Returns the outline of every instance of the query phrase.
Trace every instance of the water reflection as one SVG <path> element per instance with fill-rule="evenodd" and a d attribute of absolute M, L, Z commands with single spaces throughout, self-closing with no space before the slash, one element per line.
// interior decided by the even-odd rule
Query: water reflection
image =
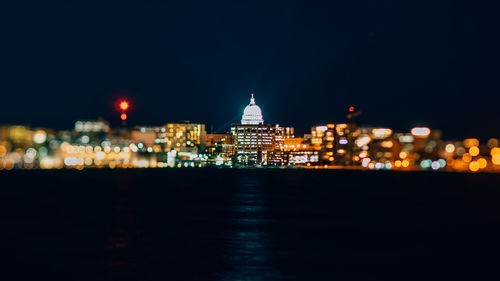
<path fill-rule="evenodd" d="M 232 210 L 235 217 L 230 221 L 233 231 L 228 233 L 224 238 L 226 242 L 227 260 L 229 268 L 221 277 L 220 280 L 275 280 L 275 273 L 269 262 L 270 256 L 270 252 L 269 248 L 270 240 L 269 234 L 265 230 L 264 224 L 269 223 L 270 220 L 264 217 L 266 209 L 264 196 L 261 190 L 261 185 L 256 177 L 245 177 L 241 179 L 238 191 L 234 196 Z"/>
<path fill-rule="evenodd" d="M 127 280 L 132 279 L 137 266 L 136 261 L 136 251 L 133 250 L 133 232 L 135 221 L 135 217 L 132 208 L 132 188 L 127 179 L 121 177 L 116 181 L 118 182 L 114 187 L 114 198 L 108 243 L 107 248 L 108 263 L 109 273 L 113 279 Z"/>

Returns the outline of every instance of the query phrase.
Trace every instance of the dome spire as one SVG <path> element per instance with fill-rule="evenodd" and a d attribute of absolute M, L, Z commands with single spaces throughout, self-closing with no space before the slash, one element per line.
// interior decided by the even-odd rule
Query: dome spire
<path fill-rule="evenodd" d="M 254 93 L 251 93 L 250 105 L 251 104 L 255 104 Z"/>

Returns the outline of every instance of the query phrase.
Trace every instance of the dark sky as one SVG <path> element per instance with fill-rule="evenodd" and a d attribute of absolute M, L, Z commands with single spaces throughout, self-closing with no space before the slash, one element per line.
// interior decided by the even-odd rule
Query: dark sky
<path fill-rule="evenodd" d="M 112 107 L 117 97 L 126 97 L 132 101 L 131 124 L 157 125 L 187 119 L 213 125 L 215 129 L 223 127 L 228 121 L 238 121 L 252 91 L 262 109 L 265 121 L 294 126 L 302 133 L 315 124 L 344 121 L 346 107 L 353 105 L 364 110 L 359 123 L 407 130 L 415 125 L 426 125 L 442 129 L 446 137 L 491 136 L 500 137 L 500 63 L 499 24 L 497 9 L 472 1 L 398 1 L 248 1 L 182 1 L 155 3 L 141 1 L 91 5 L 84 1 L 49 4 L 42 1 L 33 3 L 17 1 L 17 6 L 0 6 L 0 123 L 17 123 L 58 128 L 70 128 L 76 119 L 91 119 L 101 116 L 117 124 L 118 115 Z"/>

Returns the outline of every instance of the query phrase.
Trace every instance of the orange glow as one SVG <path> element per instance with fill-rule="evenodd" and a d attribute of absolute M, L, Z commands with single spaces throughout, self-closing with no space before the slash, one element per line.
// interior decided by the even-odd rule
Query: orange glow
<path fill-rule="evenodd" d="M 472 161 L 472 157 L 469 153 L 465 153 L 462 157 L 462 160 L 467 163 Z"/>
<path fill-rule="evenodd" d="M 119 105 L 120 109 L 124 111 L 129 109 L 129 103 L 126 101 L 121 101 Z"/>
<path fill-rule="evenodd" d="M 496 154 L 492 156 L 492 160 L 493 164 L 498 165 L 500 165 L 500 154 Z"/>
<path fill-rule="evenodd" d="M 466 167 L 467 167 L 465 162 L 459 159 L 455 160 L 452 160 L 451 164 L 449 165 L 453 166 L 454 169 L 461 170 L 466 169 Z"/>
<path fill-rule="evenodd" d="M 491 152 L 490 152 L 493 157 L 496 155 L 500 155 L 500 149 L 499 147 L 495 147 L 491 149 Z"/>
<path fill-rule="evenodd" d="M 388 141 L 384 141 L 381 143 L 381 147 L 388 148 L 392 148 L 393 146 L 393 142 L 389 140 Z"/>
<path fill-rule="evenodd" d="M 121 120 L 125 121 L 127 118 L 127 114 L 123 113 L 122 113 L 120 117 L 121 119 Z"/>
<path fill-rule="evenodd" d="M 401 152 L 400 152 L 399 156 L 401 159 L 405 159 L 407 157 L 407 153 L 403 151 Z"/>
<path fill-rule="evenodd" d="M 487 160 L 485 158 L 481 158 L 477 160 L 480 169 L 484 169 L 487 165 Z"/>
<path fill-rule="evenodd" d="M 374 128 L 376 129 L 372 129 L 372 134 L 374 139 L 383 139 L 388 137 L 392 134 L 392 130 L 387 128 Z"/>
<path fill-rule="evenodd" d="M 479 155 L 479 151 L 480 152 L 478 147 L 476 146 L 472 146 L 471 148 L 470 146 L 469 153 L 471 156 L 475 156 Z"/>
<path fill-rule="evenodd" d="M 469 148 L 473 146 L 479 146 L 479 140 L 474 138 L 468 138 L 470 139 L 465 139 L 463 143 L 466 148 Z"/>
<path fill-rule="evenodd" d="M 478 162 L 476 161 L 472 161 L 469 165 L 469 167 L 470 171 L 474 172 L 478 171 L 480 166 Z"/>

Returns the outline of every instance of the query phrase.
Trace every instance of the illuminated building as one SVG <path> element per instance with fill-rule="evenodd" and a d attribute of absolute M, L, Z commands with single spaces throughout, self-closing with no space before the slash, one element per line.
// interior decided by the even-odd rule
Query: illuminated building
<path fill-rule="evenodd" d="M 354 140 L 358 136 L 359 132 L 354 124 L 337 124 L 335 128 L 335 138 L 334 163 L 337 165 L 350 165 L 348 166 L 359 164 L 359 157 L 352 154 L 357 151 L 354 145 L 353 146 Z"/>
<path fill-rule="evenodd" d="M 319 152 L 319 160 L 320 164 L 330 165 L 351 165 L 359 163 L 359 158 L 352 155 L 356 148 L 353 144 L 354 140 L 359 133 L 355 126 L 351 124 L 339 123 L 341 124 L 329 124 L 312 127 L 310 137 L 311 148 Z M 357 160 L 353 160 L 354 157 Z"/>
<path fill-rule="evenodd" d="M 205 145 L 206 146 L 206 150 L 209 154 L 220 155 L 224 157 L 232 157 L 234 154 L 234 136 L 230 134 L 207 134 Z"/>
<path fill-rule="evenodd" d="M 205 143 L 206 133 L 204 124 L 200 124 L 188 122 L 184 122 L 182 123 L 170 123 L 164 126 L 166 132 L 162 132 L 161 137 L 158 143 L 163 143 L 167 149 L 171 150 L 175 150 L 181 153 L 187 152 L 188 153 L 201 153 L 205 147 Z"/>
<path fill-rule="evenodd" d="M 230 134 L 207 134 L 205 146 L 205 152 L 208 156 L 208 160 L 209 164 L 217 165 L 218 166 L 222 165 L 231 166 L 232 164 L 232 159 L 234 155 L 234 136 Z"/>
<path fill-rule="evenodd" d="M 235 124 L 231 126 L 231 133 L 234 137 L 234 145 L 236 162 L 240 164 L 249 165 L 267 165 L 268 153 L 274 150 L 276 145 L 276 136 L 280 131 L 279 125 L 243 125 Z"/>
<path fill-rule="evenodd" d="M 393 130 L 387 128 L 362 127 L 358 129 L 358 134 L 354 142 L 353 157 L 365 168 L 378 169 L 392 169 L 395 152 L 394 151 L 397 147 L 397 142 L 394 141 L 393 136 Z"/>
<path fill-rule="evenodd" d="M 163 126 L 140 126 L 130 130 L 124 128 L 112 130 L 105 120 L 76 121 L 73 130 L 61 131 L 17 125 L 0 126 L 0 169 L 56 169 L 65 168 L 82 169 L 90 167 L 109 168 L 197 167 L 209 165 L 222 166 L 289 166 L 319 168 L 391 169 L 400 170 L 442 170 L 468 172 L 500 171 L 500 141 L 494 137 L 483 143 L 476 138 L 448 141 L 442 141 L 440 131 L 424 127 L 416 127 L 406 132 L 395 132 L 389 128 L 359 127 L 351 123 L 347 124 L 339 123 L 311 127 L 311 133 L 295 138 L 294 127 L 282 127 L 276 124 L 265 124 L 261 110 L 252 94 L 249 104 L 244 109 L 240 124 L 233 124 L 226 134 L 206 134 L 205 125 L 188 122 L 170 123 Z"/>
<path fill-rule="evenodd" d="M 220 144 L 233 144 L 234 142 L 233 136 L 229 134 L 207 134 L 206 136 L 205 143 L 206 147 L 215 145 Z"/>
<path fill-rule="evenodd" d="M 294 128 L 292 127 L 282 127 L 280 126 L 276 135 L 276 145 L 283 146 L 285 140 L 295 138 L 294 132 Z"/>
<path fill-rule="evenodd" d="M 154 159 L 158 162 L 163 163 L 169 163 L 170 166 L 178 164 L 177 162 L 183 162 L 188 161 L 191 163 L 193 158 L 199 158 L 199 154 L 203 152 L 205 148 L 205 143 L 206 133 L 204 124 L 192 123 L 188 121 L 180 123 L 169 123 L 163 126 L 149 127 L 141 126 L 134 129 L 131 133 L 131 140 L 138 147 L 139 153 L 144 158 Z M 176 157 L 175 161 L 170 158 Z"/>
<path fill-rule="evenodd" d="M 304 165 L 312 163 L 318 163 L 319 159 L 319 151 L 313 149 L 310 143 L 304 138 L 286 138 L 282 147 L 283 157 L 287 165 Z"/>
<path fill-rule="evenodd" d="M 259 106 L 255 104 L 255 100 L 253 94 L 252 94 L 249 105 L 245 109 L 242 117 L 241 124 L 232 124 L 230 133 L 234 138 L 235 162 L 241 165 L 268 165 L 269 160 L 271 160 L 271 152 L 276 149 L 277 141 L 284 141 L 284 133 L 287 131 L 278 125 L 264 124 L 261 110 Z M 293 132 L 293 130 L 288 129 L 288 133 Z"/>
<path fill-rule="evenodd" d="M 335 124 L 324 125 L 316 126 L 311 128 L 311 139 L 310 137 L 311 149 L 319 152 L 319 162 L 322 164 L 331 164 L 335 159 L 336 154 L 335 150 L 336 146 L 335 141 L 336 140 L 335 135 L 336 135 Z"/>
<path fill-rule="evenodd" d="M 241 122 L 242 125 L 263 125 L 264 123 L 262 112 L 259 106 L 257 105 L 256 105 L 253 93 L 252 92 L 249 106 L 248 104 L 244 110 L 244 111 Z"/>
<path fill-rule="evenodd" d="M 150 147 L 154 149 L 155 146 L 160 147 L 164 151 L 176 150 L 177 152 L 198 153 L 204 150 L 205 144 L 206 133 L 204 124 L 199 124 L 188 122 L 181 123 L 169 123 L 163 126 L 151 127 L 140 126 L 135 128 L 131 133 L 131 138 L 133 142 L 137 144 L 142 143 L 146 150 Z"/>

